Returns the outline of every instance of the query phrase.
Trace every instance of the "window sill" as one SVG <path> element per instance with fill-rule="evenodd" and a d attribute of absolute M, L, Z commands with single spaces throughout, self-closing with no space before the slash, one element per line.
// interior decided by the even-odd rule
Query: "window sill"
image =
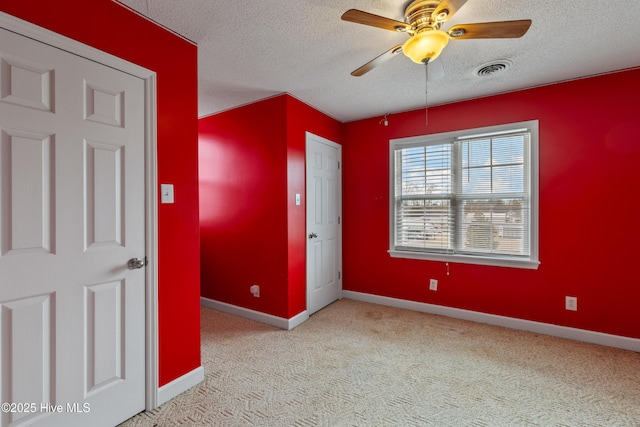
<path fill-rule="evenodd" d="M 505 267 L 536 270 L 540 264 L 540 261 L 525 260 L 521 259 L 493 257 L 492 258 L 486 257 L 464 255 L 440 254 L 406 251 L 390 250 L 388 252 L 392 258 L 397 258 L 414 259 L 436 261 L 481 265 Z"/>

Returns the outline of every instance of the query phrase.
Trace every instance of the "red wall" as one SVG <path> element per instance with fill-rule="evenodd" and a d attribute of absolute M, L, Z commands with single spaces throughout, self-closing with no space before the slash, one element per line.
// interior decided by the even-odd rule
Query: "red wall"
<path fill-rule="evenodd" d="M 199 120 L 199 144 L 200 196 L 202 296 L 219 301 L 278 316 L 286 312 L 287 302 L 287 217 L 286 194 L 287 181 L 286 170 L 286 98 L 279 97 L 231 110 Z M 261 287 L 261 298 L 254 298 L 249 289 L 253 283 Z"/>
<path fill-rule="evenodd" d="M 437 107 L 429 108 L 429 126 L 424 124 L 424 110 L 390 115 L 388 128 L 379 124 L 380 117 L 344 124 L 343 129 L 343 289 L 607 333 L 636 338 L 640 337 L 638 310 L 640 291 L 637 269 L 640 237 L 640 196 L 637 186 L 640 181 L 640 119 L 635 88 L 640 77 L 640 69 Z M 389 201 L 389 139 L 501 124 L 539 119 L 540 187 L 540 268 L 531 270 L 450 263 L 450 276 L 446 275 L 446 263 L 392 258 L 388 255 Z M 578 312 L 565 311 L 564 296 L 578 296 Z M 437 292 L 427 290 L 430 277 L 440 280 Z"/>
<path fill-rule="evenodd" d="M 215 300 L 284 318 L 290 318 L 306 309 L 305 260 L 305 152 L 306 130 L 339 143 L 340 124 L 288 95 L 283 95 L 200 119 L 199 123 L 200 169 L 200 201 L 202 296 Z M 261 298 L 254 298 L 248 289 L 253 283 L 261 286 Z M 295 205 L 295 193 L 301 194 L 303 203 L 299 206 Z"/>
<path fill-rule="evenodd" d="M 3 0 L 0 10 L 155 71 L 157 75 L 157 169 L 159 183 L 173 183 L 175 187 L 175 205 L 159 205 L 158 220 L 159 366 L 160 386 L 200 366 L 199 265 L 198 181 L 197 172 L 197 47 L 191 44 L 109 0 L 68 0 L 64 2 L 45 0 Z"/>

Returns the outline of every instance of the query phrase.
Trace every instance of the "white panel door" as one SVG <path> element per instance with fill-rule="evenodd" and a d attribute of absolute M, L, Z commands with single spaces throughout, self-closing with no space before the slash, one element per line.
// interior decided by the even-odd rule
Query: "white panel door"
<path fill-rule="evenodd" d="M 53 426 L 112 426 L 145 409 L 145 269 L 128 269 L 128 259 L 144 257 L 145 244 L 144 175 L 144 80 L 16 34 L 0 28 L 0 402 L 5 403 L 0 414 L 0 426 L 40 425 Z"/>
<path fill-rule="evenodd" d="M 341 147 L 333 142 L 307 133 L 306 152 L 307 246 L 307 310 L 310 315 L 341 297 L 341 227 L 340 223 L 341 209 L 341 173 L 340 169 L 341 153 Z"/>

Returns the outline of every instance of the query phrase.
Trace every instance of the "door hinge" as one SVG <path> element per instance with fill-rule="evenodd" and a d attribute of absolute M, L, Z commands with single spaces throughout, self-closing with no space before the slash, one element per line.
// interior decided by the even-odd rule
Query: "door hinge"
<path fill-rule="evenodd" d="M 339 170 L 341 166 L 340 163 L 342 162 L 338 161 L 338 168 Z"/>
<path fill-rule="evenodd" d="M 338 279 L 341 279 L 341 273 L 339 270 L 338 275 Z"/>
<path fill-rule="evenodd" d="M 338 216 L 338 224 L 341 224 L 341 218 L 342 217 Z"/>

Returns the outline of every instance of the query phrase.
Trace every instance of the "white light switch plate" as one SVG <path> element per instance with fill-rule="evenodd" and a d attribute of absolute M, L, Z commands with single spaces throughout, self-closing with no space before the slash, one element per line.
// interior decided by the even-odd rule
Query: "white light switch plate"
<path fill-rule="evenodd" d="M 174 203 L 174 188 L 173 184 L 161 184 L 161 203 L 166 204 L 170 204 Z"/>

